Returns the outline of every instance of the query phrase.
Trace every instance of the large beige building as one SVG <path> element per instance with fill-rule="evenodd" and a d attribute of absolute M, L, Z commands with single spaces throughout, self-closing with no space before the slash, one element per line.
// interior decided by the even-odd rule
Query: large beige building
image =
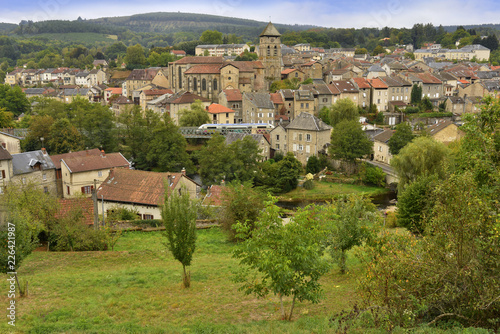
<path fill-rule="evenodd" d="M 195 56 L 216 56 L 220 57 L 224 56 L 239 55 L 246 51 L 250 52 L 250 47 L 246 44 L 211 44 L 209 45 L 200 45 L 196 46 L 195 51 Z"/>
<path fill-rule="evenodd" d="M 418 60 L 424 60 L 424 58 L 440 58 L 450 60 L 469 61 L 474 59 L 478 61 L 488 61 L 490 56 L 490 49 L 478 44 L 464 46 L 460 49 L 419 49 L 414 51 L 415 59 Z"/>

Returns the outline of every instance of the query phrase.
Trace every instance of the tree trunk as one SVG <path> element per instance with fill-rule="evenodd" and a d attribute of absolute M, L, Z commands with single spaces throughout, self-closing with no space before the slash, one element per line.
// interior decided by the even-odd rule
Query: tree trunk
<path fill-rule="evenodd" d="M 183 287 L 185 288 L 189 288 L 190 286 L 190 272 L 188 271 L 186 271 L 186 267 L 183 263 Z"/>
<path fill-rule="evenodd" d="M 294 307 L 295 302 L 296 298 L 296 297 L 295 293 L 293 298 L 291 307 L 290 312 L 288 319 L 290 321 L 291 321 Z"/>
<path fill-rule="evenodd" d="M 282 316 L 283 321 L 284 320 L 286 319 L 286 315 L 284 309 L 283 302 L 283 298 L 282 294 L 279 295 L 280 301 L 280 308 Z"/>
<path fill-rule="evenodd" d="M 341 274 L 345 274 L 346 272 L 346 255 L 345 250 L 342 250 L 340 256 L 340 261 L 339 265 Z"/>

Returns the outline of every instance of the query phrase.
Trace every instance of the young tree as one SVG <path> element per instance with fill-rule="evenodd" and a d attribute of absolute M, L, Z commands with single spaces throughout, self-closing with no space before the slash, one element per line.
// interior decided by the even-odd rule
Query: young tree
<path fill-rule="evenodd" d="M 329 120 L 328 125 L 335 126 L 341 122 L 347 120 L 349 121 L 354 120 L 359 121 L 359 114 L 358 109 L 356 105 L 352 100 L 348 98 L 343 98 L 345 99 L 340 99 L 329 107 Z"/>
<path fill-rule="evenodd" d="M 282 192 L 288 192 L 296 188 L 298 184 L 298 178 L 303 172 L 303 168 L 301 163 L 295 157 L 292 152 L 288 152 L 285 157 L 276 164 L 275 173 L 271 176 L 274 180 L 274 186 Z"/>
<path fill-rule="evenodd" d="M 422 87 L 417 84 L 415 84 L 412 86 L 411 95 L 411 104 L 416 105 L 420 104 L 420 102 L 422 98 Z"/>
<path fill-rule="evenodd" d="M 55 121 L 50 128 L 50 138 L 48 141 L 48 149 L 51 154 L 57 154 L 66 153 L 72 151 L 78 151 L 84 149 L 84 143 L 83 138 L 79 131 L 72 125 L 68 119 L 64 118 Z"/>
<path fill-rule="evenodd" d="M 404 146 L 405 146 L 415 138 L 410 124 L 406 122 L 397 125 L 396 130 L 390 139 L 389 138 L 388 144 L 390 151 L 392 155 L 397 155 Z"/>
<path fill-rule="evenodd" d="M 333 203 L 325 208 L 321 219 L 326 222 L 329 229 L 329 235 L 327 243 L 330 247 L 330 254 L 339 267 L 342 274 L 346 273 L 347 267 L 346 263 L 347 257 L 347 252 L 355 246 L 361 245 L 371 234 L 370 230 L 377 221 L 379 216 L 376 208 L 370 200 L 360 195 L 352 195 L 350 196 L 341 197 Z"/>
<path fill-rule="evenodd" d="M 331 140 L 331 144 L 329 148 L 329 152 L 333 158 L 351 162 L 355 162 L 356 159 L 361 158 L 372 153 L 373 151 L 373 144 L 364 133 L 358 120 L 344 120 L 337 124 L 332 131 Z"/>
<path fill-rule="evenodd" d="M 202 104 L 201 100 L 195 100 L 195 102 L 191 104 L 190 109 L 183 109 L 179 112 L 181 115 L 179 121 L 179 125 L 183 127 L 199 127 L 200 125 L 210 123 L 210 118 L 208 112 L 204 108 Z"/>
<path fill-rule="evenodd" d="M 244 240 L 234 251 L 233 256 L 238 259 L 242 267 L 240 271 L 235 277 L 235 281 L 242 284 L 239 290 L 247 294 L 254 294 L 260 297 L 266 297 L 270 292 L 279 297 L 280 301 L 282 318 L 288 320 L 292 319 L 295 301 L 310 301 L 314 303 L 319 302 L 321 295 L 321 287 L 318 280 L 329 271 L 329 262 L 323 258 L 325 231 L 324 227 L 314 214 L 314 208 L 301 209 L 288 224 L 284 225 L 279 215 L 279 209 L 271 200 L 262 212 L 254 227 L 243 222 L 236 225 L 237 237 Z M 283 297 L 291 297 L 292 301 L 289 311 L 285 311 Z"/>
<path fill-rule="evenodd" d="M 223 34 L 220 32 L 216 30 L 206 30 L 201 34 L 200 41 L 204 44 L 223 44 Z"/>
<path fill-rule="evenodd" d="M 143 47 L 139 44 L 134 45 L 136 46 L 131 46 L 127 48 L 126 54 L 125 61 L 126 62 L 128 67 L 132 69 L 138 68 L 142 68 L 146 61 L 145 53 Z"/>
<path fill-rule="evenodd" d="M 184 288 L 190 288 L 190 272 L 185 268 L 191 265 L 192 257 L 196 247 L 196 223 L 198 208 L 198 204 L 189 197 L 189 192 L 184 189 L 180 195 L 175 192 L 169 192 L 170 187 L 165 185 L 164 203 L 162 209 L 161 215 L 165 228 L 166 245 L 169 251 L 172 253 L 173 257 L 181 263 L 183 267 L 183 284 Z"/>
<path fill-rule="evenodd" d="M 221 211 L 219 215 L 219 219 L 222 227 L 229 236 L 229 240 L 234 241 L 238 240 L 236 237 L 236 231 L 233 227 L 239 223 L 246 223 L 251 229 L 264 207 L 264 195 L 252 187 L 252 183 L 248 182 L 241 183 L 234 180 L 225 187 L 222 193 L 222 204 Z"/>
<path fill-rule="evenodd" d="M 316 174 L 317 173 L 322 170 L 321 169 L 321 168 L 319 160 L 316 156 L 312 155 L 314 156 L 310 156 L 306 164 L 306 173 Z"/>

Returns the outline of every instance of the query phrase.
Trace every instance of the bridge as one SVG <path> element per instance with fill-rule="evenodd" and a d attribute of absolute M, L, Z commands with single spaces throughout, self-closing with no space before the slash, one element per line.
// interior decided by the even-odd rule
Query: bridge
<path fill-rule="evenodd" d="M 235 133 L 250 134 L 254 133 L 259 134 L 267 134 L 269 131 L 262 129 L 254 129 L 252 133 L 252 129 L 213 129 L 207 130 L 205 129 L 201 130 L 197 127 L 180 127 L 179 132 L 186 138 L 211 138 L 213 134 L 218 133 L 225 136 L 229 133 Z"/>

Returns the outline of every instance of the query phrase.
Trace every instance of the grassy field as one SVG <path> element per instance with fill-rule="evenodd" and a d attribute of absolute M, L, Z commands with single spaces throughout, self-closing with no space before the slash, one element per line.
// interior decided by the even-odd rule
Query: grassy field
<path fill-rule="evenodd" d="M 290 333 L 331 332 L 329 318 L 332 314 L 351 307 L 356 300 L 354 291 L 355 279 L 362 269 L 353 256 L 350 261 L 351 273 L 341 276 L 335 268 L 321 280 L 325 292 L 323 301 L 319 304 L 299 303 L 295 309 L 295 322 L 280 321 L 278 298 L 258 299 L 252 296 L 244 296 L 230 279 L 238 263 L 230 256 L 234 245 L 228 242 L 218 228 L 198 231 L 198 243 L 191 269 L 192 287 L 188 289 L 181 289 L 181 265 L 172 258 L 165 248 L 161 232 L 130 232 L 123 234 L 114 251 L 98 252 L 34 252 L 23 264 L 18 272 L 21 279 L 29 281 L 30 297 L 17 299 L 16 322 L 15 330 L 4 321 L 0 322 L 0 333 Z M 7 282 L 4 278 L 0 284 L 2 305 L 7 305 Z"/>
<path fill-rule="evenodd" d="M 327 200 L 331 200 L 342 194 L 349 194 L 358 193 L 369 195 L 374 195 L 384 193 L 390 190 L 379 187 L 374 187 L 350 184 L 313 181 L 315 186 L 314 189 L 307 190 L 302 187 L 299 187 L 281 196 L 281 199 L 293 201 L 304 200 L 316 201 Z"/>

